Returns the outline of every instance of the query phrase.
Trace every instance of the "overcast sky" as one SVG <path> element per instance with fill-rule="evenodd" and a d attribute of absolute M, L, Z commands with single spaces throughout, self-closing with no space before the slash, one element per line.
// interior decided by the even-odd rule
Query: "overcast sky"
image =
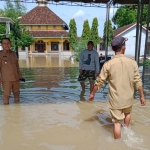
<path fill-rule="evenodd" d="M 56 14 L 65 21 L 68 25 L 69 26 L 70 19 L 74 18 L 76 20 L 77 28 L 77 32 L 78 36 L 81 36 L 83 27 L 83 23 L 87 18 L 88 20 L 91 28 L 93 18 L 96 17 L 98 18 L 99 26 L 98 28 L 99 32 L 99 36 L 102 37 L 103 35 L 104 21 L 105 23 L 106 17 L 106 8 L 87 7 L 71 6 L 51 5 L 50 4 L 46 5 Z M 29 11 L 38 5 L 35 3 L 23 3 L 27 9 L 27 11 Z M 116 10 L 111 8 L 110 11 L 110 19 L 111 19 Z M 3 9 L 4 3 L 5 2 L 0 1 L 0 8 Z"/>

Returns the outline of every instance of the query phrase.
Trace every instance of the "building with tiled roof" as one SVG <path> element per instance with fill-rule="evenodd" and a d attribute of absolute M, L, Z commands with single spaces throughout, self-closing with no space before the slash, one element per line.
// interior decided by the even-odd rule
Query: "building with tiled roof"
<path fill-rule="evenodd" d="M 30 52 L 46 52 L 44 53 L 57 52 L 67 50 L 69 50 L 68 33 L 66 30 L 68 30 L 68 25 L 58 16 L 46 6 L 47 2 L 47 0 L 43 1 L 39 0 L 37 0 L 38 6 L 29 11 L 29 12 L 20 18 L 20 25 L 23 25 L 29 30 L 30 34 L 37 40 L 31 45 L 30 46 Z"/>
<path fill-rule="evenodd" d="M 133 23 L 122 27 L 115 30 L 114 31 L 114 37 L 119 36 L 125 37 L 128 38 L 128 41 L 126 41 L 126 50 L 125 54 L 133 56 L 135 55 L 135 51 L 136 35 L 136 29 L 137 23 Z M 144 53 L 145 43 L 146 31 L 147 29 L 143 26 L 142 25 L 141 40 L 141 46 L 140 55 L 143 55 Z M 148 40 L 148 42 L 147 45 L 148 43 L 147 55 L 150 55 L 150 43 Z"/>
<path fill-rule="evenodd" d="M 137 23 L 133 23 L 128 25 L 127 25 L 119 28 L 115 30 L 114 31 L 114 37 L 118 36 L 123 33 L 127 31 L 131 28 L 137 25 L 135 24 Z"/>

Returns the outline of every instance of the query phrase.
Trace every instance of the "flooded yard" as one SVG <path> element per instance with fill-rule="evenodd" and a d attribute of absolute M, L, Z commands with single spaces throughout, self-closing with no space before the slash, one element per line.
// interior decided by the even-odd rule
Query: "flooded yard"
<path fill-rule="evenodd" d="M 150 76 L 146 74 L 145 81 L 145 86 L 147 102 L 146 106 L 142 107 L 140 104 L 137 93 L 134 102 L 130 128 L 122 127 L 122 138 L 119 140 L 113 140 L 113 126 L 109 112 L 107 99 L 108 87 L 107 82 L 101 90 L 96 93 L 95 97 L 95 101 L 91 102 L 86 101 L 89 95 L 89 85 L 87 81 L 85 93 L 81 91 L 80 85 L 77 80 L 78 74 L 78 62 L 72 62 L 66 59 L 61 59 L 57 56 L 31 56 L 30 57 L 19 61 L 20 66 L 23 76 L 26 80 L 26 82 L 21 82 L 20 104 L 13 104 L 13 95 L 10 99 L 10 105 L 4 106 L 1 98 L 0 105 L 0 114 L 1 118 L 0 123 L 0 149 L 5 150 L 79 150 L 134 150 L 149 150 L 150 148 L 150 104 L 150 93 L 149 95 L 150 87 Z M 3 92 L 1 86 L 0 92 L 2 97 Z"/>

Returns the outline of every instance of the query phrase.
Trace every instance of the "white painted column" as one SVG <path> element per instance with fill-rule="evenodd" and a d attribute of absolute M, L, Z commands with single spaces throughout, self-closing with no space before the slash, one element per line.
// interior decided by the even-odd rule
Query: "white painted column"
<path fill-rule="evenodd" d="M 26 57 L 26 67 L 29 68 L 29 57 Z"/>
<path fill-rule="evenodd" d="M 61 44 L 59 42 L 59 56 L 61 56 Z"/>
<path fill-rule="evenodd" d="M 49 43 L 45 42 L 46 46 L 46 53 L 48 53 L 48 44 Z"/>
<path fill-rule="evenodd" d="M 25 47 L 26 57 L 28 57 L 28 47 Z"/>
<path fill-rule="evenodd" d="M 97 44 L 97 52 L 99 52 L 100 46 L 100 44 Z"/>
<path fill-rule="evenodd" d="M 62 48 L 62 52 L 64 50 L 63 45 L 63 40 L 61 44 Z"/>
<path fill-rule="evenodd" d="M 49 45 L 49 52 L 51 52 L 51 42 Z"/>

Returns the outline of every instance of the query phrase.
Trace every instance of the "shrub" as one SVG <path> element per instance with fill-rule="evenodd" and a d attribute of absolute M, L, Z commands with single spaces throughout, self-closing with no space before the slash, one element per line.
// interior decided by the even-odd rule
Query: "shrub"
<path fill-rule="evenodd" d="M 79 61 L 80 59 L 80 55 L 83 49 L 84 51 L 87 47 L 87 43 L 83 41 L 79 41 L 74 47 L 74 51 L 73 49 L 74 53 L 74 56 L 76 61 Z"/>
<path fill-rule="evenodd" d="M 150 66 L 150 60 L 146 60 L 145 65 L 146 66 Z M 139 66 L 143 66 L 143 63 L 139 63 Z"/>

